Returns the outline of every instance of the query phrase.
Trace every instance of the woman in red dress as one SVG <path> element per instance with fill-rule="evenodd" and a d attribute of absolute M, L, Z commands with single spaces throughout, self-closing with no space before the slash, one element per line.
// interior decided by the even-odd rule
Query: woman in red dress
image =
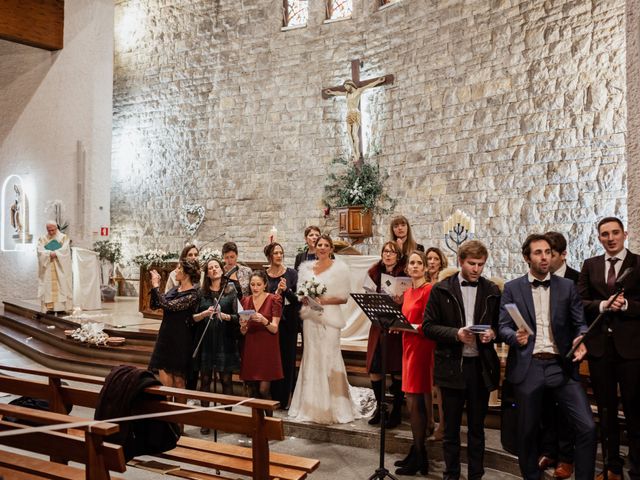
<path fill-rule="evenodd" d="M 412 450 L 406 459 L 396 463 L 401 467 L 396 470 L 396 474 L 409 475 L 414 475 L 419 471 L 425 476 L 429 469 L 425 444 L 428 423 L 431 412 L 426 411 L 425 406 L 431 398 L 433 368 L 435 343 L 422 334 L 422 325 L 424 313 L 432 286 L 426 279 L 427 258 L 424 253 L 416 250 L 409 255 L 406 268 L 407 274 L 412 278 L 412 287 L 405 291 L 403 301 L 402 312 L 411 324 L 418 325 L 416 333 L 410 332 L 403 333 L 402 389 L 406 393 L 413 438 Z"/>
<path fill-rule="evenodd" d="M 280 353 L 278 326 L 282 313 L 282 301 L 279 295 L 267 293 L 266 289 L 268 281 L 265 271 L 255 271 L 251 273 L 250 282 L 251 295 L 243 298 L 241 302 L 243 309 L 256 311 L 248 318 L 240 318 L 240 333 L 245 336 L 241 359 L 240 377 L 248 386 L 250 395 L 257 398 L 269 399 L 270 393 L 270 384 L 272 380 L 278 380 L 283 378 L 283 374 Z"/>

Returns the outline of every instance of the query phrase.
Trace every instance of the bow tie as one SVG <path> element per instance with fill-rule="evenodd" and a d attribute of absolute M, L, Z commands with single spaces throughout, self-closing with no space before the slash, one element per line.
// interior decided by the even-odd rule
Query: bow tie
<path fill-rule="evenodd" d="M 461 286 L 464 287 L 471 287 L 475 288 L 478 287 L 479 282 L 477 281 L 474 282 L 470 281 L 463 280 L 461 283 Z"/>
<path fill-rule="evenodd" d="M 533 288 L 537 288 L 541 286 L 545 288 L 549 288 L 550 284 L 550 280 L 546 280 L 542 281 L 535 279 L 531 282 L 531 284 Z"/>

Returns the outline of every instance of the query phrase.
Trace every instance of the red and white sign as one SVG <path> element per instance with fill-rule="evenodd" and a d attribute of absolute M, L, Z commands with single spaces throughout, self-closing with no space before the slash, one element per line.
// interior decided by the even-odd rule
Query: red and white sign
<path fill-rule="evenodd" d="M 106 227 L 100 227 L 100 236 L 109 236 L 109 227 L 104 226 Z"/>

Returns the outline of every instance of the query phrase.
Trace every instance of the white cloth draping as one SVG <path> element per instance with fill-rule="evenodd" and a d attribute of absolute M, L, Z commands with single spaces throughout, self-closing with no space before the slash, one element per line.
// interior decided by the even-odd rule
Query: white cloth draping
<path fill-rule="evenodd" d="M 93 251 L 77 247 L 72 247 L 73 295 L 73 303 L 75 307 L 80 307 L 84 310 L 95 310 L 101 308 L 100 273 L 99 253 Z"/>
<path fill-rule="evenodd" d="M 350 296 L 348 303 L 340 306 L 343 316 L 346 321 L 346 325 L 341 331 L 341 342 L 361 340 L 367 340 L 370 326 L 370 322 L 353 299 Z M 350 273 L 350 293 L 364 293 L 362 286 L 366 277 L 368 269 L 374 264 L 380 260 L 380 256 L 350 255 L 337 255 L 337 257 L 349 267 Z"/>
<path fill-rule="evenodd" d="M 39 238 L 37 247 L 38 265 L 38 297 L 41 302 L 41 308 L 44 313 L 49 310 L 58 311 L 70 311 L 73 305 L 72 294 L 72 278 L 71 255 L 69 238 L 59 230 L 52 236 L 46 234 Z M 54 240 L 61 244 L 55 251 L 55 258 L 51 257 L 52 250 L 45 248 Z"/>

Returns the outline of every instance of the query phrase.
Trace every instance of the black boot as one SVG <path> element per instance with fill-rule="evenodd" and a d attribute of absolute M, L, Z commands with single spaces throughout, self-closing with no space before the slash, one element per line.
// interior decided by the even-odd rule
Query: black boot
<path fill-rule="evenodd" d="M 376 380 L 371 380 L 371 384 L 374 394 L 376 401 L 376 408 L 372 416 L 368 421 L 368 425 L 376 425 L 380 423 L 381 411 L 380 413 L 381 392 L 382 380 L 374 381 Z"/>
<path fill-rule="evenodd" d="M 402 411 L 402 407 L 404 399 L 404 393 L 402 390 L 402 384 L 400 379 L 393 378 L 392 383 L 390 387 L 390 391 L 393 395 L 393 407 L 391 412 L 387 420 L 386 425 L 386 429 L 391 429 L 397 427 L 401 422 Z"/>
<path fill-rule="evenodd" d="M 404 467 L 408 465 L 411 461 L 411 460 L 415 455 L 415 447 L 412 443 L 412 445 L 409 452 L 405 458 L 401 460 L 394 461 L 394 465 L 398 467 Z"/>
<path fill-rule="evenodd" d="M 396 469 L 395 473 L 399 475 L 414 475 L 419 472 L 423 475 L 427 475 L 429 471 L 429 467 L 427 455 L 424 445 L 421 448 L 415 449 L 415 454 L 409 461 L 406 465 Z"/>

